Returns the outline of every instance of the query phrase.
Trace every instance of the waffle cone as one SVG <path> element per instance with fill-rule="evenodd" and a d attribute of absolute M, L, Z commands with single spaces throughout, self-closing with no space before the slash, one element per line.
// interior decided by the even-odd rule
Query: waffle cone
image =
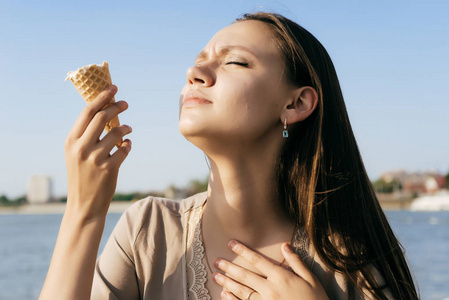
<path fill-rule="evenodd" d="M 84 66 L 75 71 L 68 72 L 66 80 L 70 79 L 78 91 L 86 102 L 87 103 L 94 101 L 99 94 L 105 89 L 112 84 L 112 82 L 109 70 L 108 63 L 105 61 L 100 65 L 93 64 Z M 104 129 L 107 133 L 113 128 L 121 125 L 117 116 L 107 122 Z M 103 107 L 103 109 L 116 101 L 113 97 L 112 99 L 108 104 Z M 122 140 L 117 143 L 117 147 L 121 146 Z"/>

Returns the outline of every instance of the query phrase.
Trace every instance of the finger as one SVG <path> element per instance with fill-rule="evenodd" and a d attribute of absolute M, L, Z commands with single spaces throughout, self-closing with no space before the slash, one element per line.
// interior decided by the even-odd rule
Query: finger
<path fill-rule="evenodd" d="M 106 108 L 99 111 L 95 115 L 90 123 L 85 130 L 84 135 L 83 133 L 82 138 L 88 141 L 98 141 L 105 127 L 106 123 L 122 112 L 128 108 L 128 104 L 124 101 L 119 101 L 119 102 L 112 104 Z"/>
<path fill-rule="evenodd" d="M 221 299 L 230 300 L 240 300 L 240 299 L 236 297 L 236 296 L 231 293 L 226 291 L 222 291 L 220 297 L 221 295 Z M 245 300 L 247 299 L 245 298 L 241 298 Z"/>
<path fill-rule="evenodd" d="M 311 283 L 314 281 L 314 276 L 307 266 L 301 259 L 291 248 L 288 243 L 283 243 L 281 247 L 282 248 L 282 252 L 286 261 L 290 266 L 290 267 L 297 275 L 301 277 L 308 282 Z"/>
<path fill-rule="evenodd" d="M 116 147 L 119 148 L 121 143 L 122 143 L 122 138 L 126 135 L 132 132 L 132 128 L 130 126 L 126 125 L 121 125 L 119 126 L 114 128 L 103 137 L 98 143 L 96 147 L 100 149 L 102 149 L 104 155 L 108 155 L 114 147 L 115 145 L 120 144 Z"/>
<path fill-rule="evenodd" d="M 235 253 L 242 257 L 255 267 L 264 275 L 267 277 L 269 276 L 269 273 L 272 273 L 276 269 L 282 269 L 282 268 L 274 264 L 259 254 L 250 249 L 241 243 L 235 240 L 231 240 L 228 245 L 231 249 Z"/>
<path fill-rule="evenodd" d="M 114 152 L 114 153 L 111 157 L 112 160 L 117 167 L 119 167 L 123 162 L 126 158 L 131 150 L 132 146 L 132 144 L 131 140 L 127 139 L 121 144 L 121 145 L 118 149 L 118 150 Z"/>
<path fill-rule="evenodd" d="M 226 260 L 222 259 L 217 259 L 215 262 L 215 266 L 219 269 L 238 282 L 244 285 L 256 290 L 261 291 L 266 284 L 266 279 L 253 272 L 235 264 Z"/>
<path fill-rule="evenodd" d="M 250 288 L 237 282 L 223 274 L 219 273 L 214 273 L 213 278 L 216 283 L 221 286 L 225 289 L 227 290 L 239 299 L 246 299 L 249 294 L 254 290 Z M 224 298 L 227 299 L 233 299 L 231 298 Z M 254 291 L 253 295 L 256 293 Z"/>
<path fill-rule="evenodd" d="M 117 87 L 115 85 L 111 85 L 98 95 L 98 97 L 92 102 L 87 104 L 76 121 L 69 134 L 70 137 L 74 138 L 78 138 L 82 135 L 92 119 L 97 112 L 99 111 L 113 98 L 117 91 Z"/>

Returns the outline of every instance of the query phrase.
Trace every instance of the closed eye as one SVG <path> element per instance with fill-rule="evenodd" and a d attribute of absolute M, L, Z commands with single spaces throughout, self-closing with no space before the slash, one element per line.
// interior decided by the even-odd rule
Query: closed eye
<path fill-rule="evenodd" d="M 245 62 L 233 61 L 229 61 L 231 62 L 227 62 L 226 65 L 234 64 L 237 65 L 247 67 L 248 65 L 249 64 Z"/>

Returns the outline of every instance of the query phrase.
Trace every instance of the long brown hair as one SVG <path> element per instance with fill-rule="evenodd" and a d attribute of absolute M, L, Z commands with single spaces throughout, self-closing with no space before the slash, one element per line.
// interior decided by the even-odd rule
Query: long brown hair
<path fill-rule="evenodd" d="M 403 249 L 393 232 L 380 206 L 366 172 L 350 123 L 336 72 L 328 53 L 318 40 L 306 30 L 294 22 L 278 14 L 260 12 L 244 15 L 236 21 L 257 20 L 267 25 L 279 47 L 285 63 L 287 79 L 297 86 L 310 86 L 316 89 L 319 98 L 317 107 L 310 117 L 294 126 L 291 130 L 280 157 L 277 173 L 277 185 L 279 198 L 286 212 L 297 225 L 305 228 L 318 255 L 330 270 L 343 273 L 350 282 L 361 292 L 368 292 L 377 299 L 388 299 L 381 286 L 374 278 L 373 267 L 379 271 L 395 299 L 418 299 L 413 280 L 404 257 Z M 350 298 L 356 297 L 355 293 L 350 292 Z"/>

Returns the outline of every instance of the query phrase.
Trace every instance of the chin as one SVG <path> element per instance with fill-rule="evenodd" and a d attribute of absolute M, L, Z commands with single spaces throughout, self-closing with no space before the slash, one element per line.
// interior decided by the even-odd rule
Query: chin
<path fill-rule="evenodd" d="M 203 136 L 205 130 L 204 126 L 201 126 L 198 121 L 196 121 L 186 118 L 181 118 L 178 125 L 179 132 L 187 139 Z"/>
<path fill-rule="evenodd" d="M 193 136 L 201 136 L 208 133 L 206 132 L 211 130 L 211 123 L 212 119 L 208 118 L 206 114 L 196 109 L 187 109 L 185 110 L 181 110 L 178 127 L 180 132 L 184 137 Z"/>
<path fill-rule="evenodd" d="M 198 124 L 195 124 L 198 122 L 194 122 L 194 120 L 185 117 L 183 118 L 181 114 L 178 126 L 178 128 L 181 134 L 186 137 L 192 134 L 197 131 L 198 131 Z"/>
<path fill-rule="evenodd" d="M 214 148 L 214 144 L 215 142 L 213 136 L 216 136 L 218 134 L 215 132 L 211 132 L 210 127 L 202 125 L 197 122 L 192 122 L 189 120 L 183 120 L 181 119 L 178 127 L 180 132 L 184 137 L 187 140 L 202 151 L 207 152 L 211 147 Z"/>

